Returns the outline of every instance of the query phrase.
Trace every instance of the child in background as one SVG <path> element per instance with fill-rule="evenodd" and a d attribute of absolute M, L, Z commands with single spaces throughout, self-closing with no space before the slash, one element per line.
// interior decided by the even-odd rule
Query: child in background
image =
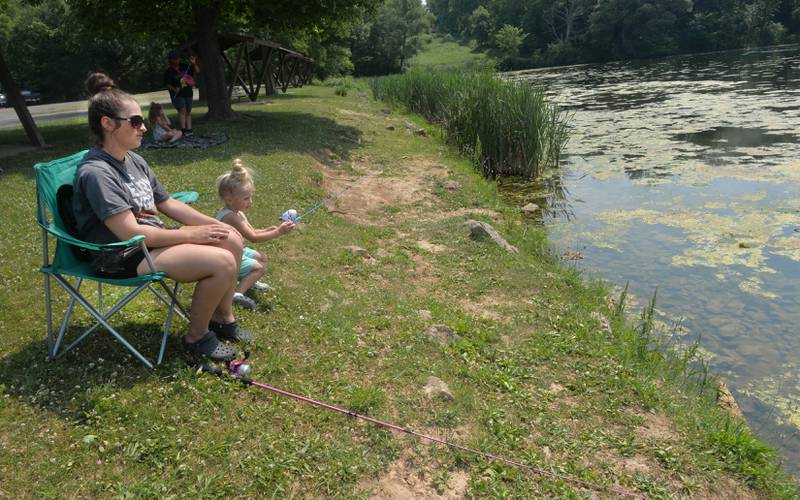
<path fill-rule="evenodd" d="M 148 116 L 148 118 L 155 141 L 174 142 L 180 139 L 183 135 L 181 131 L 172 129 L 170 120 L 166 115 L 161 104 L 153 102 L 151 101 Z"/>
<path fill-rule="evenodd" d="M 232 226 L 239 231 L 246 240 L 253 243 L 267 241 L 288 233 L 295 228 L 295 223 L 283 221 L 280 225 L 262 229 L 255 229 L 249 222 L 244 214 L 252 205 L 252 196 L 254 192 L 254 185 L 251 172 L 242 164 L 241 160 L 235 159 L 231 171 L 218 177 L 217 182 L 218 193 L 225 205 L 216 213 L 216 219 Z M 233 299 L 234 303 L 249 309 L 255 308 L 255 301 L 243 294 L 251 289 L 265 291 L 270 289 L 269 285 L 258 281 L 265 272 L 266 259 L 263 254 L 245 246 L 239 274 L 239 283 L 236 288 Z"/>

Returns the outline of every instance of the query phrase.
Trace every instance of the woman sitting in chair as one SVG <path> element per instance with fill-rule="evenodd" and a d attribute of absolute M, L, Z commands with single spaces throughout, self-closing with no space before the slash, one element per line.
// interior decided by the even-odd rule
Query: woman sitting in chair
<path fill-rule="evenodd" d="M 187 351 L 219 361 L 232 359 L 238 354 L 236 349 L 220 341 L 252 341 L 252 335 L 239 328 L 231 309 L 243 248 L 242 237 L 235 229 L 201 213 L 181 202 L 171 198 L 142 157 L 130 150 L 139 147 L 146 129 L 140 106 L 132 96 L 116 88 L 114 82 L 106 74 L 94 73 L 87 80 L 86 86 L 90 94 L 88 113 L 90 130 L 97 136 L 98 142 L 86 155 L 77 169 L 74 182 L 73 208 L 80 237 L 86 241 L 103 244 L 126 240 L 143 234 L 154 269 L 140 247 L 127 247 L 123 250 L 93 255 L 92 266 L 97 275 L 112 278 L 126 278 L 161 271 L 180 283 L 197 282 L 191 305 L 189 333 L 181 340 Z M 159 218 L 162 213 L 185 226 L 178 229 L 166 229 Z"/>

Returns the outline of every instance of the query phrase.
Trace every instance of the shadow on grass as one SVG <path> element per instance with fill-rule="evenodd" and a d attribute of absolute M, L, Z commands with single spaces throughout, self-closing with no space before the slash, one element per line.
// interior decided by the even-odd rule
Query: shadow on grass
<path fill-rule="evenodd" d="M 86 338 L 82 344 L 60 358 L 52 361 L 48 359 L 44 331 L 41 339 L 30 342 L 21 349 L 8 355 L 0 361 L 0 379 L 4 388 L 4 393 L 19 400 L 23 404 L 49 411 L 68 419 L 82 419 L 91 407 L 94 393 L 103 388 L 128 389 L 150 380 L 168 378 L 187 366 L 178 335 L 171 334 L 168 340 L 163 364 L 152 371 L 136 359 L 106 330 L 98 329 Z M 124 322 L 113 325 L 130 343 L 151 360 L 157 356 L 163 325 L 155 322 L 147 323 Z M 75 339 L 90 323 L 84 321 L 68 328 L 66 339 Z"/>
<path fill-rule="evenodd" d="M 148 160 L 152 158 L 160 163 L 180 167 L 199 161 L 212 160 L 228 163 L 237 156 L 248 154 L 258 156 L 279 152 L 308 153 L 322 149 L 328 149 L 344 161 L 348 160 L 353 149 L 360 147 L 362 132 L 357 128 L 338 124 L 334 120 L 309 113 L 274 110 L 247 109 L 239 120 L 228 122 L 201 122 L 194 128 L 197 134 L 220 132 L 228 135 L 228 142 L 204 150 L 183 148 L 152 150 L 142 149 L 136 150 Z M 40 128 L 50 147 L 0 160 L 0 179 L 7 175 L 21 173 L 30 178 L 34 177 L 33 165 L 38 162 L 47 161 L 68 155 L 88 147 L 93 143 L 86 125 L 82 123 L 43 125 Z M 23 130 L 0 130 L 0 144 L 21 144 L 27 141 Z"/>

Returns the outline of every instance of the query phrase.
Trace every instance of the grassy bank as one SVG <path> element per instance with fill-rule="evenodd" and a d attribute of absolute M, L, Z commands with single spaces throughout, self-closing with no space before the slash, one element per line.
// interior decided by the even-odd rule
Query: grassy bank
<path fill-rule="evenodd" d="M 252 357 L 255 379 L 491 452 L 604 485 L 617 485 L 652 496 L 791 497 L 796 490 L 775 464 L 773 453 L 715 406 L 713 384 L 681 360 L 649 350 L 656 338 L 645 319 L 642 327 L 624 326 L 623 307 L 608 299 L 602 283 L 589 282 L 550 253 L 544 231 L 521 223 L 517 210 L 502 203 L 495 188 L 438 136 L 416 136 L 405 122 L 426 126 L 419 117 L 380 112 L 382 105 L 356 91 L 337 97 L 333 87 L 309 87 L 267 100 L 269 104 L 237 106 L 246 115 L 238 122 L 222 125 L 196 124 L 195 132 L 223 131 L 231 140 L 207 151 L 166 150 L 142 152 L 168 189 L 200 191 L 199 208 L 209 214 L 217 209 L 213 181 L 238 156 L 256 171 L 257 195 L 249 219 L 259 226 L 271 225 L 286 208 L 303 209 L 367 173 L 373 173 L 328 210 L 318 211 L 289 236 L 259 246 L 269 257 L 268 280 L 278 292 L 259 296 L 260 309 L 239 313 L 240 322 L 257 335 Z M 34 229 L 33 163 L 85 148 L 89 136 L 83 123 L 73 120 L 43 125 L 42 132 L 54 148 L 0 162 L 0 209 L 3 215 L 0 252 L 0 497 L 56 496 L 147 497 L 178 496 L 388 496 L 392 494 L 510 497 L 589 497 L 591 491 L 388 433 L 336 414 L 194 372 L 179 356 L 180 322 L 168 344 L 166 364 L 151 372 L 124 354 L 108 335 L 99 335 L 58 362 L 46 362 L 38 232 Z M 142 298 L 116 322 L 152 355 L 163 315 L 152 300 Z M 517 254 L 468 238 L 467 218 L 489 222 L 520 250 Z M 422 388 L 432 375 L 448 384 L 454 398 L 428 398 Z M 435 325 L 446 325 L 459 336 L 450 343 L 432 342 L 424 332 Z M 0 142 L 24 141 L 21 131 L 3 132 Z M 370 259 L 349 252 L 348 244 L 367 249 Z"/>
<path fill-rule="evenodd" d="M 464 44 L 451 40 L 447 40 L 437 35 L 433 35 L 414 57 L 408 61 L 407 68 L 411 70 L 415 69 L 424 70 L 441 71 L 464 70 L 483 70 L 494 69 L 495 61 L 484 52 L 477 51 Z"/>
<path fill-rule="evenodd" d="M 369 81 L 375 97 L 386 102 L 400 104 L 440 127 L 446 141 L 456 146 L 466 155 L 472 157 L 481 172 L 487 177 L 508 176 L 538 177 L 545 167 L 557 165 L 560 153 L 567 140 L 567 115 L 546 99 L 542 90 L 529 84 L 500 80 L 492 73 L 410 71 L 404 74 L 379 77 Z"/>

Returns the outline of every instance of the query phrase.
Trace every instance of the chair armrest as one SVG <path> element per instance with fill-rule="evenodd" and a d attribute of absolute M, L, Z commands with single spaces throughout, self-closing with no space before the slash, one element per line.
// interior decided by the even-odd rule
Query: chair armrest
<path fill-rule="evenodd" d="M 195 203 L 198 199 L 199 193 L 195 191 L 183 191 L 181 192 L 173 193 L 169 196 L 188 205 Z"/>
<path fill-rule="evenodd" d="M 142 244 L 145 238 L 145 235 L 137 235 L 126 241 L 118 242 L 107 244 L 97 244 L 83 241 L 76 238 L 57 226 L 53 224 L 44 225 L 40 224 L 46 231 L 54 236 L 58 239 L 72 245 L 94 251 L 99 251 L 105 248 L 119 248 Z"/>

